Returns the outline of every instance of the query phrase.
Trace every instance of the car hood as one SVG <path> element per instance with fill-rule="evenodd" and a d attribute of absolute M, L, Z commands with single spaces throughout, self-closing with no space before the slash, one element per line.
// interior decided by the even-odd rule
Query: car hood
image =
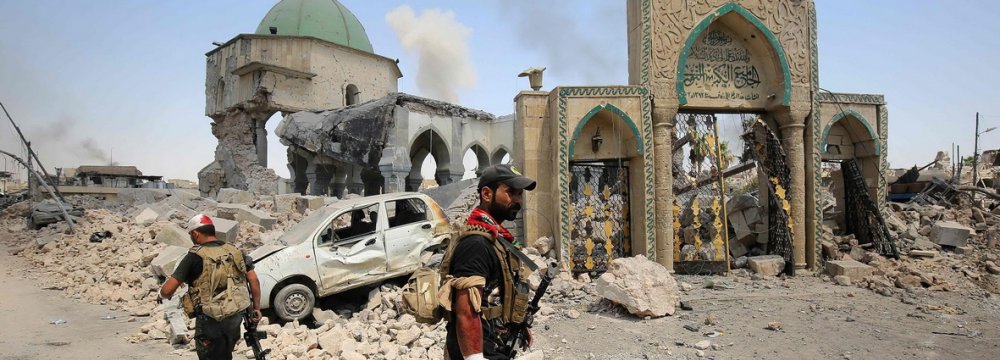
<path fill-rule="evenodd" d="M 260 261 L 268 256 L 284 249 L 289 246 L 283 244 L 277 243 L 268 243 L 270 244 L 265 244 L 252 251 L 249 255 L 255 263 Z"/>

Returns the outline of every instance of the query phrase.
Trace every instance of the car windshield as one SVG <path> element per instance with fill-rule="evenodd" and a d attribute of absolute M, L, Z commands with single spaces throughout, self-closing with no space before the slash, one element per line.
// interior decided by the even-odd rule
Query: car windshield
<path fill-rule="evenodd" d="M 276 241 L 287 246 L 303 243 L 316 230 L 320 227 L 326 224 L 326 219 L 335 212 L 343 208 L 336 206 L 328 206 L 315 211 L 305 219 L 299 223 L 293 226 Z"/>

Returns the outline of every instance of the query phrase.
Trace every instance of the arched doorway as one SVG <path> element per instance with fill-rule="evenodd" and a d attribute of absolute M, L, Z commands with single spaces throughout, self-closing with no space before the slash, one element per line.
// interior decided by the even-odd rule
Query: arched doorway
<path fill-rule="evenodd" d="M 834 116 L 824 128 L 820 142 L 822 165 L 822 173 L 819 184 L 825 193 L 836 201 L 832 209 L 825 210 L 823 220 L 838 235 L 847 233 L 846 221 L 846 199 L 847 191 L 842 163 L 847 160 L 855 160 L 865 181 L 870 199 L 878 199 L 878 181 L 880 165 L 881 147 L 877 133 L 864 116 L 854 110 L 844 110 Z"/>
<path fill-rule="evenodd" d="M 463 154 L 463 163 L 465 172 L 463 178 L 463 179 L 467 178 L 478 177 L 482 170 L 491 165 L 487 151 L 480 143 L 476 142 L 469 146 Z"/>
<path fill-rule="evenodd" d="M 490 165 L 503 164 L 507 164 L 513 159 L 510 153 L 505 147 L 500 147 L 494 151 L 490 161 Z"/>
<path fill-rule="evenodd" d="M 407 181 L 407 191 L 416 191 L 420 189 L 425 179 L 434 181 L 433 185 L 444 185 L 450 182 L 450 150 L 447 143 L 435 128 L 429 128 L 420 132 L 412 141 L 409 154 L 412 166 Z"/>
<path fill-rule="evenodd" d="M 568 149 L 570 157 L 569 170 L 570 174 L 569 191 L 570 210 L 569 217 L 570 223 L 569 266 L 575 272 L 604 272 L 611 260 L 632 255 L 634 226 L 641 226 L 642 220 L 633 224 L 631 189 L 630 183 L 641 181 L 643 172 L 643 142 L 635 124 L 628 116 L 612 105 L 604 105 L 596 107 L 577 124 Z"/>

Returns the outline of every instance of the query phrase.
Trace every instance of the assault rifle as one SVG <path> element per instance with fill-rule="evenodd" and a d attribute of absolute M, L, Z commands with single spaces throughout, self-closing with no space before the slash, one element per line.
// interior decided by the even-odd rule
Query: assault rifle
<path fill-rule="evenodd" d="M 547 269 L 542 275 L 541 281 L 533 297 L 527 306 L 526 316 L 523 322 L 517 323 L 506 324 L 504 334 L 501 338 L 501 342 L 498 346 L 498 352 L 505 354 L 510 358 L 513 359 L 519 349 L 527 349 L 528 345 L 527 341 L 530 335 L 529 331 L 533 324 L 534 316 L 539 310 L 539 304 L 540 300 L 544 295 L 552 280 L 558 272 L 558 266 L 554 262 L 549 264 Z"/>
<path fill-rule="evenodd" d="M 245 327 L 244 339 L 249 347 L 253 350 L 255 360 L 266 360 L 266 356 L 270 353 L 271 349 L 262 349 L 260 342 L 261 339 L 265 339 L 267 336 L 266 332 L 257 330 L 257 323 L 253 321 L 256 315 L 252 305 L 243 311 L 244 329 Z M 249 283 L 247 283 L 247 288 L 250 293 L 251 301 L 252 303 L 252 291 Z"/>

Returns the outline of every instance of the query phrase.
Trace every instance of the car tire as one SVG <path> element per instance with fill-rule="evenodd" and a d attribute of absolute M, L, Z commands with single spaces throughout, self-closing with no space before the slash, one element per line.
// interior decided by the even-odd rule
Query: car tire
<path fill-rule="evenodd" d="M 289 321 L 300 320 L 311 315 L 315 304 L 315 295 L 309 287 L 303 284 L 297 283 L 292 283 L 280 289 L 273 300 L 272 305 L 276 316 L 282 320 Z"/>

